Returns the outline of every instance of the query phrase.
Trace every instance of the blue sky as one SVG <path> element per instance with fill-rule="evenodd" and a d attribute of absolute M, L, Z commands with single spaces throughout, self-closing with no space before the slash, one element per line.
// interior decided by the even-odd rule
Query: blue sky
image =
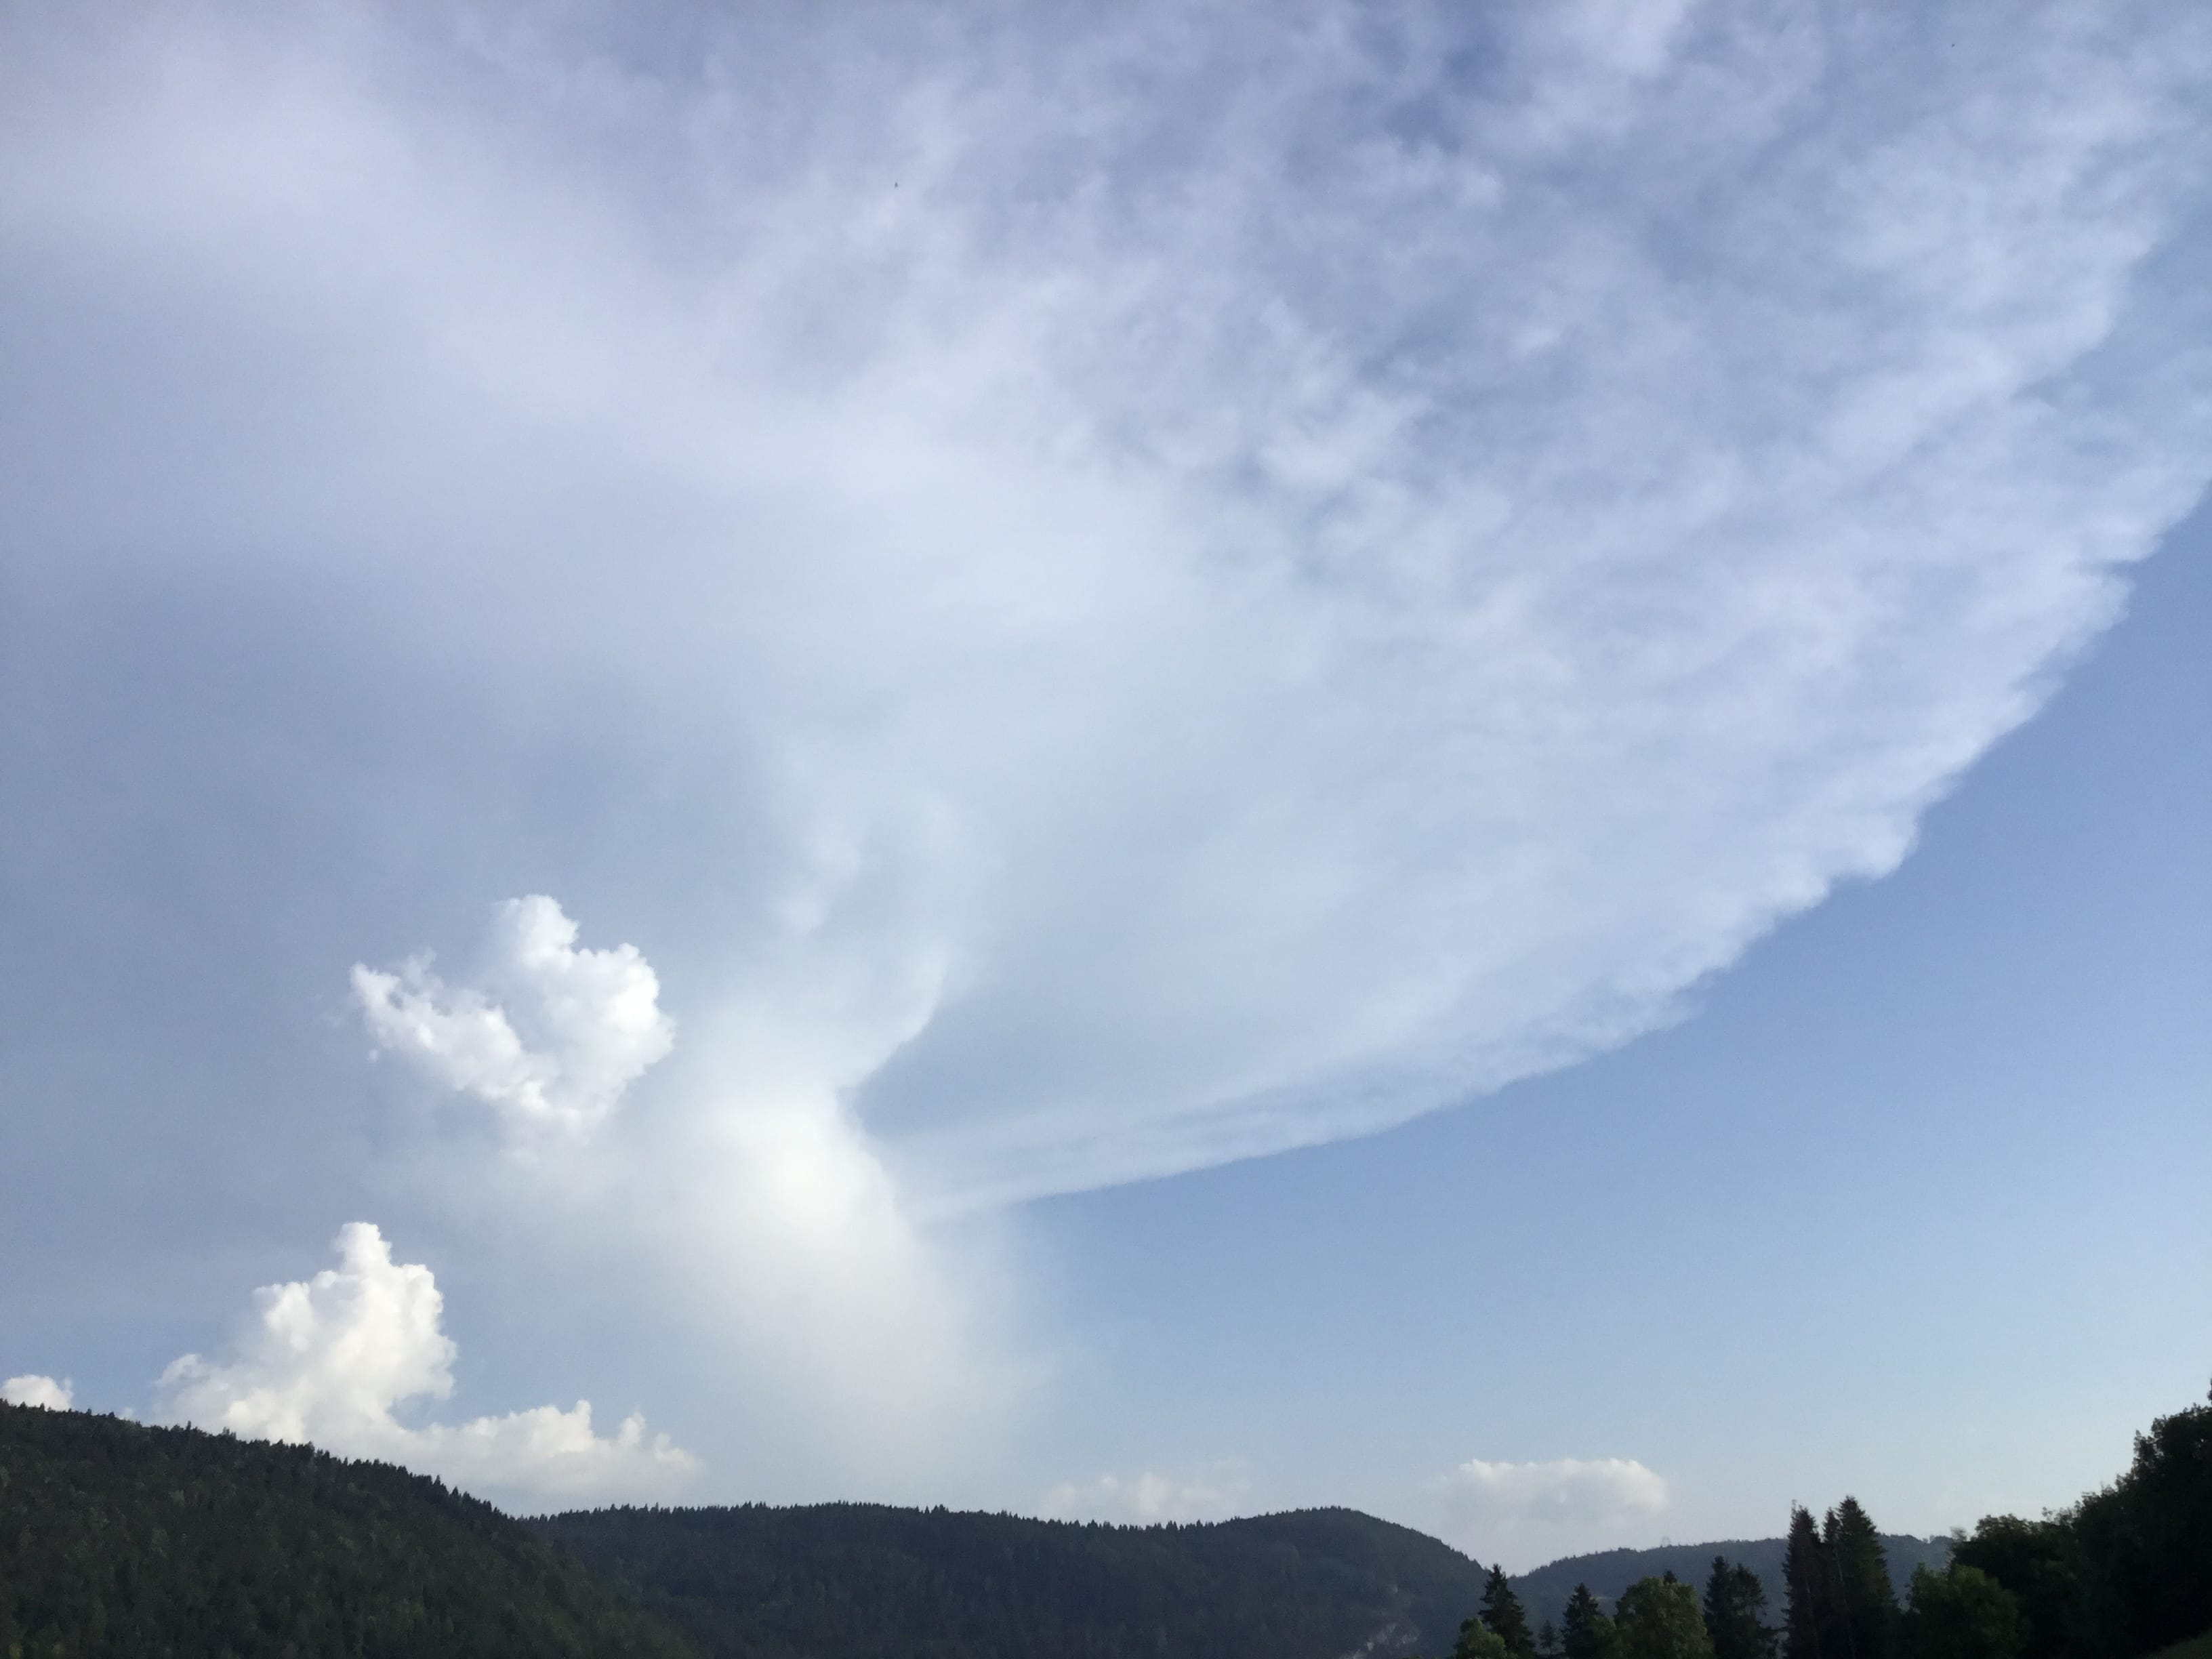
<path fill-rule="evenodd" d="M 2212 374 L 2203 283 L 2212 32 L 2192 8 L 1865 10 L 1826 21 L 1717 4 L 1297 10 L 1279 24 L 1141 6 L 1103 21 L 857 8 L 817 18 L 470 9 L 436 21 L 333 8 L 252 26 L 199 8 L 7 24 L 0 265 L 0 743 L 6 1023 L 0 1026 L 0 1321 L 11 1391 L 394 1456 L 513 1504 L 875 1496 L 1138 1520 L 1353 1502 L 1518 1565 L 1601 1544 L 1777 1531 L 1790 1504 L 1858 1492 L 1885 1525 L 1922 1531 L 2064 1501 L 2119 1466 L 2131 1428 L 2202 1389 L 2209 1282 L 2207 670 Z"/>

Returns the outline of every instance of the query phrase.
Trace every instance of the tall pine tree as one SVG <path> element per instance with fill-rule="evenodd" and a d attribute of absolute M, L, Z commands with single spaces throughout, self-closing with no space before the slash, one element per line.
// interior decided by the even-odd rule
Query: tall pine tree
<path fill-rule="evenodd" d="M 1832 1653 L 1826 1651 L 1826 1638 L 1831 1634 L 1832 1599 L 1829 1587 L 1829 1571 L 1821 1539 L 1810 1512 L 1800 1504 L 1793 1507 L 1785 1547 L 1784 1576 L 1786 1600 L 1783 1640 L 1783 1659 L 1848 1659 L 1839 1649 Z"/>
<path fill-rule="evenodd" d="M 1512 1659 L 1534 1659 L 1534 1646 L 1525 1613 L 1501 1566 L 1492 1566 L 1482 1595 L 1480 1619 L 1483 1625 L 1500 1638 Z"/>
<path fill-rule="evenodd" d="M 1704 1617 L 1717 1659 L 1771 1659 L 1777 1633 L 1765 1624 L 1765 1591 L 1757 1575 L 1741 1564 L 1732 1565 L 1718 1553 L 1714 1558 L 1703 1601 Z"/>
<path fill-rule="evenodd" d="M 1822 1638 L 1828 1659 L 1888 1659 L 1893 1647 L 1897 1608 L 1884 1551 L 1873 1522 L 1855 1498 L 1847 1497 L 1825 1517 L 1821 1542 L 1831 1599 Z"/>
<path fill-rule="evenodd" d="M 1619 1650 L 1617 1627 L 1585 1583 L 1577 1583 L 1565 1605 L 1562 1616 L 1562 1645 L 1565 1659 L 1615 1659 Z"/>

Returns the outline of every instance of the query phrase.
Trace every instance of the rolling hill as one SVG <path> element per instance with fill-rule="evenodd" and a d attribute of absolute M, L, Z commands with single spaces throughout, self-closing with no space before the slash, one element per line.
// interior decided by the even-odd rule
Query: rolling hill
<path fill-rule="evenodd" d="M 629 1599 L 485 1503 L 386 1464 L 348 1462 L 308 1448 L 246 1441 L 180 1428 L 149 1428 L 109 1417 L 0 1405 L 0 1653 L 135 1656 L 252 1659 L 363 1655 L 387 1659 L 525 1659 L 534 1655 L 684 1659 L 690 1645 Z"/>
<path fill-rule="evenodd" d="M 1122 1527 L 838 1503 L 796 1508 L 617 1509 L 568 1514 L 531 1522 L 540 1535 L 625 1582 L 714 1659 L 1334 1659 L 1448 1651 L 1461 1621 L 1478 1606 L 1484 1571 L 1467 1557 L 1429 1536 L 1347 1510 L 1310 1510 L 1210 1524 Z"/>

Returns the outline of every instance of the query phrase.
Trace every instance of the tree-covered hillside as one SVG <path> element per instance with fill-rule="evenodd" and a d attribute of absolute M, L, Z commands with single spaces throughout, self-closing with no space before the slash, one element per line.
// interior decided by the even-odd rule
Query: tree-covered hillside
<path fill-rule="evenodd" d="M 691 1651 L 680 1638 L 490 1505 L 388 1465 L 346 1462 L 308 1448 L 250 1442 L 184 1429 L 155 1429 L 91 1414 L 0 1405 L 0 1654 L 13 1659 L 323 1659 L 324 1656 L 374 1656 L 375 1659 L 470 1659 L 475 1656 L 619 1656 L 678 1659 Z"/>
<path fill-rule="evenodd" d="M 1471 1560 L 1433 1538 L 1346 1510 L 1307 1511 L 1210 1524 L 1130 1528 L 855 1504 L 792 1508 L 616 1509 L 560 1516 L 531 1524 L 586 1562 L 630 1580 L 714 1659 L 1332 1659 L 1358 1651 L 1391 1658 L 1413 1650 L 1445 1651 L 1481 1594 L 1484 1573 Z"/>

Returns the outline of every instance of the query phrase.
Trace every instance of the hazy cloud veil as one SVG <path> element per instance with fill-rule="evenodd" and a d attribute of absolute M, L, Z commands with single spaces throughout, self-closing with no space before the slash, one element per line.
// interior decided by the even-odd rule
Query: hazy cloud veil
<path fill-rule="evenodd" d="M 841 1380 L 919 1354 L 858 1405 L 969 1394 L 958 1273 L 931 1242 L 936 1219 L 1376 1129 L 1648 1030 L 1767 927 L 1904 855 L 1919 812 L 2037 700 L 2122 602 L 2122 574 L 2201 494 L 2212 448 L 2212 366 L 2199 276 L 2208 162 L 2202 13 L 2153 6 L 2124 42 L 2068 4 L 1838 12 L 1716 3 L 1182 9 L 989 14 L 853 7 L 717 14 L 476 9 L 402 25 L 331 8 L 282 22 L 165 7 L 124 29 L 10 21 L 0 198 L 15 313 L 0 372 L 46 411 L 27 441 L 0 447 L 0 526 L 31 581 L 89 592 L 178 571 L 260 593 L 334 592 L 372 659 L 454 691 L 435 725 L 373 708 L 433 836 L 490 863 L 459 782 L 531 691 L 559 684 L 614 737 L 573 758 L 574 874 L 682 892 L 656 936 L 560 887 L 500 911 L 483 977 L 362 966 L 354 987 L 374 1039 L 522 1129 L 598 1133 L 592 1157 L 532 1176 L 712 1286 L 699 1304 Z M 376 949 L 331 939 L 333 986 Z M 483 906 L 538 885 L 533 868 L 476 896 Z"/>

